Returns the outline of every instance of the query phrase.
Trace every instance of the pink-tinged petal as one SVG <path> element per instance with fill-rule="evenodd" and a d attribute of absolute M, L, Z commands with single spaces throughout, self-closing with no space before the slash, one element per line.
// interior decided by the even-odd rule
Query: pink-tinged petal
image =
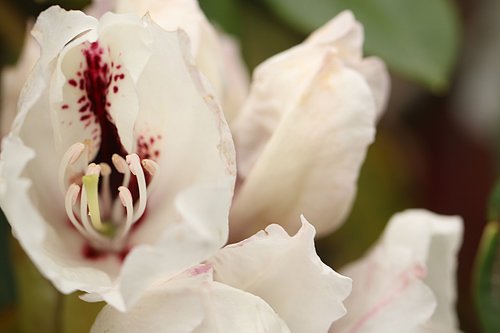
<path fill-rule="evenodd" d="M 218 281 L 251 293 L 264 299 L 283 319 L 292 332 L 326 332 L 332 323 L 346 313 L 342 302 L 349 294 L 351 290 L 351 280 L 337 273 L 323 263 L 315 252 L 314 243 L 315 229 L 302 217 L 302 227 L 294 237 L 289 236 L 280 225 L 270 225 L 264 230 L 241 242 L 227 246 L 218 252 L 209 262 L 214 268 L 214 279 Z"/>
<path fill-rule="evenodd" d="M 110 333 L 117 332 L 123 333 L 132 332 L 152 332 L 159 333 L 163 332 L 190 333 L 210 333 L 215 332 L 226 333 L 284 333 L 290 331 L 269 305 L 260 298 L 242 291 L 211 280 L 211 271 L 199 272 L 194 268 L 189 274 L 185 274 L 181 277 L 165 282 L 150 290 L 126 313 L 122 313 L 109 306 L 105 307 L 98 316 L 92 328 L 91 333 L 106 332 Z"/>
<path fill-rule="evenodd" d="M 441 216 L 422 210 L 410 210 L 394 216 L 389 223 L 380 241 L 365 257 L 347 267 L 343 273 L 353 279 L 353 292 L 346 302 L 348 314 L 332 326 L 331 333 L 405 332 L 411 333 L 432 331 L 447 332 L 457 332 L 457 324 L 454 310 L 456 257 L 461 238 L 462 228 L 461 220 L 456 217 Z"/>
<path fill-rule="evenodd" d="M 232 231 L 238 236 L 250 234 L 255 229 L 271 223 L 278 222 L 288 230 L 298 230 L 298 225 L 296 217 L 303 213 L 311 219 L 319 233 L 325 233 L 338 227 L 348 213 L 355 195 L 358 173 L 368 146 L 373 140 L 375 129 L 375 104 L 370 89 L 361 75 L 339 62 L 334 54 L 327 54 L 314 72 L 315 76 L 307 80 L 291 80 L 304 86 L 299 95 L 291 95 L 291 99 L 296 100 L 285 113 L 279 124 L 248 174 L 236 195 L 231 213 Z M 241 131 L 235 131 L 238 159 L 255 147 L 249 136 L 240 136 Z M 266 128 L 266 117 L 254 118 L 248 117 L 248 121 L 263 122 L 255 127 L 238 121 L 239 129 Z M 261 91 L 266 90 L 266 85 L 259 85 L 258 76 L 254 88 Z M 268 104 L 253 104 L 266 110 Z"/>

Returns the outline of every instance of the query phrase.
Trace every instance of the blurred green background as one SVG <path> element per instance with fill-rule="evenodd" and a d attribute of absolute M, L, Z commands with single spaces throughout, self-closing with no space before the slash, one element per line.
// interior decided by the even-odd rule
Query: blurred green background
<path fill-rule="evenodd" d="M 462 331 L 474 333 L 481 331 L 473 305 L 472 286 L 472 268 L 481 234 L 487 220 L 487 201 L 498 171 L 499 146 L 496 141 L 500 120 L 500 25 L 495 14 L 500 12 L 498 0 L 263 0 L 254 1 L 234 0 L 201 0 L 201 5 L 211 20 L 239 39 L 249 70 L 268 57 L 302 41 L 310 32 L 344 9 L 351 9 L 365 27 L 366 40 L 365 47 L 366 54 L 378 56 L 385 60 L 391 72 L 393 89 L 388 109 L 379 125 L 376 142 L 371 146 L 360 176 L 358 196 L 349 219 L 339 231 L 318 241 L 318 250 L 323 259 L 335 269 L 361 256 L 377 238 L 391 215 L 406 208 L 423 207 L 439 213 L 461 215 L 465 220 L 464 243 L 460 254 L 458 309 Z M 40 276 L 11 236 L 8 224 L 2 219 L 0 223 L 0 332 L 86 332 L 100 306 L 79 302 L 76 296 L 61 296 Z M 27 19 L 34 19 L 39 12 L 53 4 L 78 10 L 88 4 L 88 0 L 66 0 L 62 1 L 2 0 L 0 4 L 0 28 L 1 66 L 14 65 L 21 51 Z M 67 320 L 69 315 L 79 313 L 78 320 Z"/>

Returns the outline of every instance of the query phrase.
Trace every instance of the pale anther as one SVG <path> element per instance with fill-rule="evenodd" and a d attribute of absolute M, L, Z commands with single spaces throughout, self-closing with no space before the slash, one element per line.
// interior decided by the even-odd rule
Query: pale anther
<path fill-rule="evenodd" d="M 73 225 L 83 236 L 88 237 L 88 233 L 86 231 L 78 221 L 73 211 L 73 207 L 76 203 L 80 190 L 79 186 L 73 183 L 69 187 L 66 193 L 65 200 L 65 209 L 68 217 Z"/>
<path fill-rule="evenodd" d="M 150 174 L 151 178 L 148 185 L 147 190 L 148 188 L 148 193 L 151 193 L 156 187 L 160 178 L 159 175 L 159 166 L 155 161 L 148 159 L 143 159 L 141 163 L 145 170 Z"/>
<path fill-rule="evenodd" d="M 130 154 L 126 156 L 126 160 L 129 165 L 130 170 L 136 177 L 139 193 L 138 205 L 137 209 L 134 214 L 133 222 L 136 222 L 142 216 L 144 212 L 146 207 L 147 197 L 146 182 L 144 173 L 141 165 L 139 156 L 136 154 Z"/>
<path fill-rule="evenodd" d="M 118 187 L 119 194 L 119 198 L 121 203 L 126 210 L 126 220 L 125 225 L 123 225 L 121 230 L 119 230 L 116 236 L 118 240 L 123 239 L 128 233 L 133 223 L 133 199 L 129 189 L 123 186 Z"/>
<path fill-rule="evenodd" d="M 67 186 L 66 181 L 66 173 L 68 166 L 74 164 L 82 154 L 86 146 L 82 143 L 76 143 L 70 146 L 63 156 L 60 163 L 59 167 L 58 180 L 61 191 L 65 194 Z"/>

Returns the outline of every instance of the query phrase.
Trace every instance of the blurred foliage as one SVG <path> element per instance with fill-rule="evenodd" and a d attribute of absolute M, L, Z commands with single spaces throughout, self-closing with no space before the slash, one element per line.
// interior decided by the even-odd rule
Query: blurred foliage
<path fill-rule="evenodd" d="M 352 10 L 357 19 L 364 25 L 366 36 L 365 49 L 367 53 L 379 56 L 387 63 L 390 68 L 407 78 L 419 82 L 434 91 L 441 91 L 448 87 L 450 75 L 457 58 L 460 33 L 459 22 L 456 9 L 449 0 L 343 0 L 262 0 L 267 4 L 281 17 L 295 28 L 307 34 L 323 24 L 339 12 L 346 9 Z"/>
<path fill-rule="evenodd" d="M 500 224 L 498 220 L 489 223 L 485 228 L 476 260 L 475 274 L 474 279 L 474 292 L 476 307 L 484 333 L 496 333 L 500 332 L 500 234 Z"/>
<path fill-rule="evenodd" d="M 484 229 L 479 248 L 475 261 L 474 278 L 474 296 L 475 304 L 484 333 L 495 333 L 500 332 L 500 228 L 500 181 L 497 182 L 491 194 L 488 210 L 488 217 L 490 221 Z"/>

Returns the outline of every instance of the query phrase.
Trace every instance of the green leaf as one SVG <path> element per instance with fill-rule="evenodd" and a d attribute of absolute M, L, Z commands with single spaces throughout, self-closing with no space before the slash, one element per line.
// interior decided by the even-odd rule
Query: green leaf
<path fill-rule="evenodd" d="M 365 51 L 370 54 L 376 55 L 382 58 L 392 70 L 409 79 L 417 81 L 434 91 L 441 91 L 448 87 L 451 72 L 456 61 L 459 42 L 460 30 L 459 21 L 456 9 L 451 1 L 447 0 L 313 0 L 306 1 L 300 0 L 263 0 L 282 18 L 294 27 L 307 34 L 323 24 L 342 10 L 349 9 L 353 11 L 357 19 L 364 24 L 366 34 Z"/>
<path fill-rule="evenodd" d="M 219 25 L 224 31 L 229 33 L 234 34 L 238 33 L 239 29 L 239 19 L 238 6 L 235 0 L 200 0 L 199 4 L 203 11 L 210 21 L 214 22 Z"/>
<path fill-rule="evenodd" d="M 498 315 L 500 312 L 500 258 L 499 254 L 500 250 L 500 225 L 498 221 L 489 222 L 484 230 L 475 264 L 474 279 L 474 296 L 478 314 L 485 333 L 491 333 L 500 332 L 500 318 Z"/>

